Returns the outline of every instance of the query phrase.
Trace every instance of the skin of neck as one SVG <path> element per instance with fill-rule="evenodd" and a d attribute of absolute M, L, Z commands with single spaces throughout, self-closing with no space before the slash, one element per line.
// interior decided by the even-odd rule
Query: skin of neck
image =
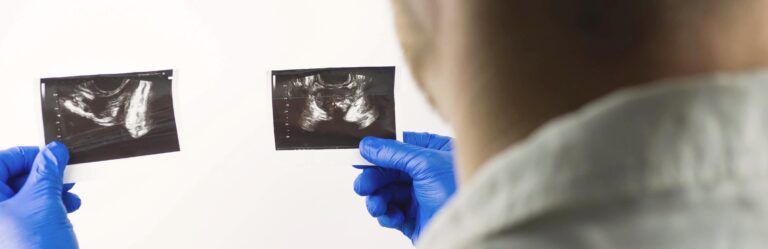
<path fill-rule="evenodd" d="M 634 11 L 620 14 L 633 14 L 614 25 L 615 21 L 577 26 L 571 25 L 582 16 L 580 9 L 558 12 L 558 7 L 546 1 L 516 1 L 503 8 L 493 5 L 498 1 L 448 1 L 440 9 L 441 13 L 435 38 L 441 42 L 435 43 L 427 59 L 430 66 L 422 67 L 421 77 L 426 81 L 422 86 L 435 107 L 453 126 L 455 135 L 457 174 L 460 184 L 468 183 L 489 159 L 525 139 L 534 131 L 552 119 L 575 110 L 592 101 L 620 88 L 647 83 L 668 77 L 724 71 L 735 71 L 759 68 L 768 65 L 768 14 L 768 0 L 744 0 L 744 4 L 727 8 L 718 8 L 683 11 L 661 11 L 654 9 L 668 6 L 623 6 Z M 515 21 L 504 21 L 511 16 L 515 17 Z"/>

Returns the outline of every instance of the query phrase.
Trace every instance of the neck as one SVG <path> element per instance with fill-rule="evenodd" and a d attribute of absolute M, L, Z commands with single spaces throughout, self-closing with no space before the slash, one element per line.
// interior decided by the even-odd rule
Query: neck
<path fill-rule="evenodd" d="M 543 124 L 563 114 L 567 113 L 608 92 L 608 90 L 595 91 L 592 95 L 583 95 L 575 94 L 570 97 L 558 97 L 556 93 L 541 93 L 525 92 L 521 94 L 495 92 L 495 95 L 486 90 L 476 89 L 493 89 L 493 82 L 472 81 L 471 84 L 478 87 L 464 90 L 457 97 L 453 98 L 451 122 L 455 132 L 457 171 L 460 183 L 466 183 L 491 159 L 496 155 L 525 139 Z"/>
<path fill-rule="evenodd" d="M 467 183 L 471 178 L 488 160 L 508 147 L 525 138 L 536 126 L 533 121 L 518 115 L 514 117 L 506 117 L 500 118 L 500 116 L 513 115 L 513 113 L 507 112 L 499 112 L 498 108 L 490 109 L 478 109 L 475 110 L 486 110 L 484 111 L 473 111 L 467 110 L 463 112 L 461 118 L 452 123 L 455 133 L 457 173 L 460 183 Z"/>

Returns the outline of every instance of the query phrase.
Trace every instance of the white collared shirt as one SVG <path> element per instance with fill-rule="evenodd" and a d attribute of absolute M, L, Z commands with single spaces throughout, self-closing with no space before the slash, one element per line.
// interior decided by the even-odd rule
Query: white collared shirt
<path fill-rule="evenodd" d="M 617 92 L 596 101 L 573 113 L 565 115 L 546 124 L 525 140 L 509 148 L 489 161 L 432 220 L 416 245 L 423 249 L 554 248 L 768 248 L 768 71 L 733 74 L 721 74 L 663 81 Z"/>

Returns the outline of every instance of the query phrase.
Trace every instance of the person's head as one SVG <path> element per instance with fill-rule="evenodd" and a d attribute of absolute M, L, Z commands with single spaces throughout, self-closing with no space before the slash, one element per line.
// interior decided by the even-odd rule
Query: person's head
<path fill-rule="evenodd" d="M 768 0 L 444 0 L 393 0 L 400 37 L 415 78 L 436 108 L 454 127 L 458 135 L 465 129 L 485 129 L 511 133 L 506 145 L 523 137 L 547 120 L 576 108 L 615 89 L 666 77 L 715 71 L 748 69 L 768 65 Z"/>

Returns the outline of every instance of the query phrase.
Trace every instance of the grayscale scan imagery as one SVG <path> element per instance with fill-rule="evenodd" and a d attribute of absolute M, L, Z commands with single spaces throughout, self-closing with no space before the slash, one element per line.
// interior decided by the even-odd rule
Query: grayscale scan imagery
<path fill-rule="evenodd" d="M 41 79 L 41 89 L 45 137 L 46 143 L 56 140 L 63 142 L 69 147 L 71 156 L 70 163 L 82 163 L 180 151 L 173 106 L 172 93 L 173 70 L 121 74 Z"/>
<path fill-rule="evenodd" d="M 367 67 L 365 68 L 334 68 L 272 71 L 273 118 L 276 148 L 280 150 L 357 148 L 361 139 L 366 136 L 396 139 L 394 93 L 395 67 Z"/>

